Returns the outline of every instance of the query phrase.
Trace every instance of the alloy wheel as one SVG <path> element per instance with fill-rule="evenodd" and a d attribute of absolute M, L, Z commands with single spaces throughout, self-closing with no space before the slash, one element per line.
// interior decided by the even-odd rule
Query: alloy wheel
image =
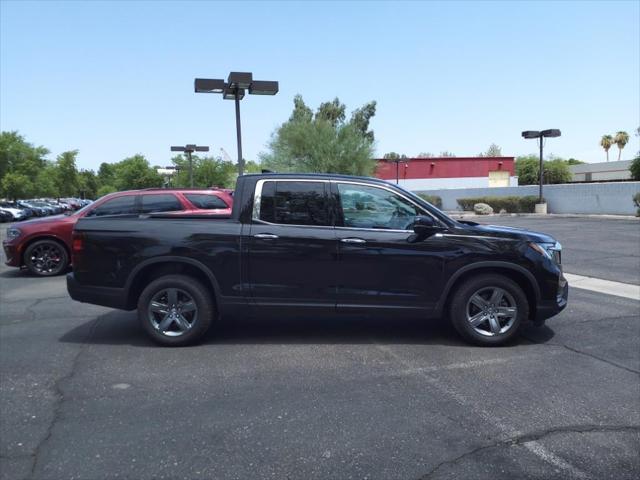
<path fill-rule="evenodd" d="M 484 336 L 492 337 L 506 333 L 513 325 L 517 317 L 517 306 L 514 298 L 509 292 L 502 288 L 496 287 L 485 287 L 478 290 L 470 297 L 466 307 L 467 320 L 475 331 Z"/>
<path fill-rule="evenodd" d="M 158 291 L 152 298 L 148 307 L 148 317 L 149 321 L 155 330 L 164 335 L 172 337 L 177 337 L 182 335 L 189 331 L 195 324 L 197 320 L 198 310 L 197 306 L 193 298 L 186 291 L 176 288 L 169 288 Z"/>
<path fill-rule="evenodd" d="M 62 260 L 64 256 L 60 246 L 59 246 L 54 243 L 43 243 L 36 246 L 30 253 L 30 262 L 33 268 L 37 273 L 46 274 L 54 272 L 60 269 Z"/>

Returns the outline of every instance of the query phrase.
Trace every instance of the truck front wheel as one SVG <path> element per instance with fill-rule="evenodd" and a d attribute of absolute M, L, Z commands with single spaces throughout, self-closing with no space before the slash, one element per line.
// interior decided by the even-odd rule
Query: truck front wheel
<path fill-rule="evenodd" d="M 194 343 L 201 339 L 209 328 L 215 312 L 214 305 L 210 293 L 205 286 L 191 277 L 182 275 L 168 275 L 159 278 L 150 283 L 143 291 L 139 298 L 137 307 L 139 320 L 143 328 L 154 341 L 165 346 L 182 346 Z"/>

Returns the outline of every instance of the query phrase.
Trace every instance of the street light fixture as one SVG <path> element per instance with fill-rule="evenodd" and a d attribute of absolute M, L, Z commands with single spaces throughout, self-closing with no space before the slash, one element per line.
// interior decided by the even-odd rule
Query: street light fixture
<path fill-rule="evenodd" d="M 540 164 L 539 171 L 540 169 L 539 190 L 539 204 L 544 204 L 543 195 L 543 145 L 544 143 L 543 138 L 550 138 L 557 137 L 561 136 L 561 131 L 558 129 L 548 129 L 541 131 L 523 131 L 521 135 L 526 139 L 539 139 L 540 159 Z"/>
<path fill-rule="evenodd" d="M 222 94 L 224 100 L 235 100 L 237 140 L 238 158 L 238 165 L 239 175 L 242 175 L 244 170 L 244 162 L 242 154 L 241 128 L 240 117 L 240 100 L 242 100 L 247 92 L 252 95 L 274 95 L 278 93 L 279 89 L 279 85 L 277 81 L 265 81 L 253 80 L 253 76 L 251 72 L 230 72 L 227 81 L 220 79 L 208 79 L 196 78 L 194 84 L 194 89 L 196 93 L 215 93 Z"/>
<path fill-rule="evenodd" d="M 193 188 L 193 178 L 192 155 L 193 151 L 198 151 L 209 152 L 209 146 L 198 146 L 194 144 L 188 144 L 184 146 L 171 146 L 170 149 L 171 151 L 182 152 L 186 152 L 189 162 L 189 183 L 191 188 Z"/>

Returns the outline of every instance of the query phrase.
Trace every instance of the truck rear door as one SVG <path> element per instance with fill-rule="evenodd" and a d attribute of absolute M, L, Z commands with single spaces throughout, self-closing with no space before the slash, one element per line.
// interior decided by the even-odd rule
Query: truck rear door
<path fill-rule="evenodd" d="M 276 307 L 295 306 L 326 313 L 335 311 L 336 295 L 336 271 L 337 241 L 329 204 L 329 182 L 321 180 L 268 179 L 257 181 L 252 217 L 246 241 L 248 245 L 248 279 L 253 304 L 262 307 Z"/>

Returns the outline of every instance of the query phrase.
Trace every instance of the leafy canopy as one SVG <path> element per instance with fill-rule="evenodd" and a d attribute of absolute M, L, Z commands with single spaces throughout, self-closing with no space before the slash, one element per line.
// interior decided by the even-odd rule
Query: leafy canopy
<path fill-rule="evenodd" d="M 370 102 L 352 112 L 350 119 L 346 120 L 346 106 L 337 98 L 332 101 L 322 103 L 315 113 L 305 104 L 301 96 L 297 95 L 294 99 L 294 107 L 290 118 L 275 131 L 269 144 L 269 151 L 261 155 L 262 165 L 271 170 L 282 172 L 300 172 L 337 173 L 357 175 L 371 175 L 375 169 L 376 163 L 373 157 L 374 133 L 369 128 L 370 119 L 375 115 L 376 103 Z"/>

